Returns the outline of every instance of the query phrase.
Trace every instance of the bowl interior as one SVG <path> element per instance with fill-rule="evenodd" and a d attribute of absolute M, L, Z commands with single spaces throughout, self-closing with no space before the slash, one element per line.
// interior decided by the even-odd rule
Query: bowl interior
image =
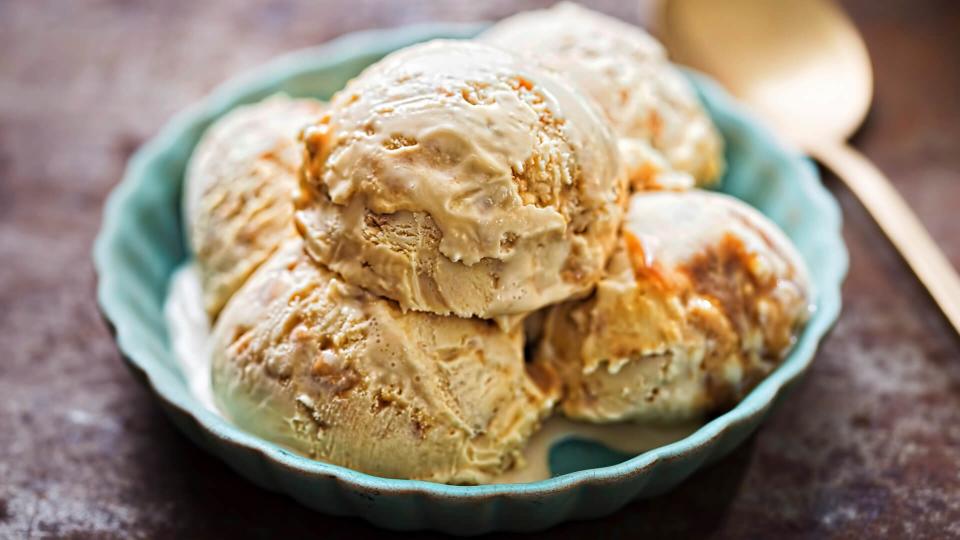
<path fill-rule="evenodd" d="M 105 316 L 115 326 L 118 345 L 132 363 L 146 374 L 149 382 L 168 405 L 188 412 L 202 426 L 220 440 L 259 448 L 283 464 L 309 474 L 339 475 L 369 486 L 409 489 L 416 486 L 449 494 L 492 488 L 488 486 L 469 488 L 412 481 L 381 479 L 303 458 L 243 432 L 208 411 L 194 399 L 174 361 L 163 316 L 163 305 L 171 272 L 188 258 L 180 223 L 180 189 L 185 166 L 194 146 L 209 123 L 235 106 L 260 100 L 276 92 L 327 99 L 360 71 L 389 52 L 411 43 L 437 37 L 470 37 L 482 28 L 475 25 L 429 26 L 384 33 L 354 35 L 324 47 L 293 53 L 223 85 L 206 99 L 178 116 L 132 158 L 124 179 L 108 200 L 94 255 L 99 277 L 98 299 Z M 726 140 L 727 169 L 721 189 L 751 204 L 779 224 L 796 245 L 811 269 L 818 309 L 785 362 L 734 409 L 712 420 L 691 436 L 639 456 L 627 456 L 586 441 L 559 442 L 551 451 L 550 462 L 555 479 L 508 489 L 556 488 L 578 479 L 578 475 L 611 476 L 710 442 L 726 427 L 767 410 L 781 388 L 798 376 L 811 360 L 819 339 L 835 319 L 840 306 L 839 287 L 846 269 L 846 253 L 839 235 L 840 215 L 835 202 L 820 184 L 814 166 L 791 150 L 786 150 L 704 76 L 689 74 Z"/>

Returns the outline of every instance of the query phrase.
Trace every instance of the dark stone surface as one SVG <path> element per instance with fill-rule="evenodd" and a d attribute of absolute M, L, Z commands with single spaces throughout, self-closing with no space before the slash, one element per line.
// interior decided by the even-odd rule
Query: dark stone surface
<path fill-rule="evenodd" d="M 305 510 L 286 498 L 259 490 L 192 445 L 171 426 L 149 393 L 130 376 L 97 314 L 90 251 L 105 194 L 119 180 L 126 157 L 171 116 L 229 76 L 286 50 L 322 42 L 347 31 L 427 20 L 494 19 L 539 2 L 312 1 L 195 2 L 0 0 L 0 352 L 0 537 L 165 538 L 363 536 L 377 531 L 357 520 L 336 519 Z M 562 525 L 547 533 L 556 538 L 573 538 L 596 531 L 616 537 L 960 537 L 960 342 L 864 210 L 835 179 L 826 180 L 843 205 L 852 263 L 841 321 L 826 340 L 808 377 L 749 443 L 664 497 L 635 503 L 605 520 Z M 955 263 L 960 259 L 960 3 L 858 0 L 845 2 L 865 36 L 876 66 L 877 96 L 872 116 L 855 142 L 889 174 Z M 628 20 L 638 20 L 637 2 L 590 2 Z"/>

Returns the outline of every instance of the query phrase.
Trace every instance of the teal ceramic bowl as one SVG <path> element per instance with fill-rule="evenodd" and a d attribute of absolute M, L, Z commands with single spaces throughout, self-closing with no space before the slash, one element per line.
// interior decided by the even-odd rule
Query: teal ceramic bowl
<path fill-rule="evenodd" d="M 551 450 L 552 479 L 528 484 L 460 486 L 381 478 L 305 458 L 238 429 L 204 408 L 191 394 L 174 360 L 162 309 L 171 273 L 188 258 L 180 224 L 180 193 L 184 167 L 198 138 L 212 121 L 237 105 L 256 101 L 280 90 L 296 96 L 328 97 L 369 64 L 401 46 L 437 37 L 470 37 L 480 30 L 479 26 L 430 25 L 350 35 L 327 45 L 284 56 L 217 89 L 206 99 L 176 117 L 131 159 L 124 178 L 107 200 L 102 227 L 93 251 L 98 277 L 98 301 L 105 318 L 113 326 L 118 346 L 136 374 L 156 394 L 174 423 L 190 438 L 256 484 L 286 494 L 309 507 L 330 514 L 359 516 L 381 526 L 397 529 L 434 529 L 457 534 L 475 534 L 496 530 L 537 530 L 563 521 L 605 516 L 637 498 L 655 496 L 677 485 L 703 465 L 723 457 L 744 440 L 810 364 L 820 340 L 839 314 L 841 285 L 848 259 L 840 234 L 841 218 L 836 202 L 822 186 L 811 163 L 780 143 L 715 85 L 701 76 L 690 75 L 726 140 L 728 168 L 722 189 L 752 204 L 780 225 L 797 245 L 812 271 L 818 309 L 787 360 L 732 410 L 714 419 L 686 438 L 635 456 L 618 456 L 596 446 L 559 444 Z"/>

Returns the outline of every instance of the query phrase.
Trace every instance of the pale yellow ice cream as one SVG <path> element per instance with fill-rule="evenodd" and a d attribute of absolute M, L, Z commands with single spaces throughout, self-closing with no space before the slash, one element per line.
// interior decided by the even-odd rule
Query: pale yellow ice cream
<path fill-rule="evenodd" d="M 464 484 L 483 483 L 520 464 L 524 443 L 551 408 L 555 396 L 541 389 L 524 367 L 522 329 L 504 332 L 494 322 L 403 311 L 396 304 L 348 284 L 304 254 L 300 239 L 286 244 L 246 282 L 228 303 L 214 327 L 212 342 L 214 400 L 226 416 L 241 428 L 310 457 L 379 476 Z"/>
<path fill-rule="evenodd" d="M 627 186 L 613 135 L 596 106 L 558 77 L 491 45 L 462 41 L 437 41 L 400 50 L 367 69 L 333 98 L 328 115 L 302 133 L 307 153 L 295 220 L 305 240 L 310 254 L 348 281 L 398 302 L 404 309 L 489 318 L 517 315 L 589 291 L 599 278 L 614 244 Z"/>
<path fill-rule="evenodd" d="M 611 259 L 607 274 L 590 299 L 565 303 L 554 307 L 547 317 L 536 361 L 541 368 L 556 373 L 565 389 L 560 408 L 569 417 L 597 422 L 626 420 L 669 421 L 692 419 L 733 405 L 780 362 L 793 343 L 797 331 L 808 316 L 811 294 L 804 262 L 781 231 L 757 211 L 734 198 L 714 193 L 692 191 L 639 193 L 631 197 L 618 250 Z"/>
<path fill-rule="evenodd" d="M 324 106 L 320 101 L 275 96 L 262 102 L 235 109 L 213 124 L 207 131 L 198 145 L 189 164 L 184 187 L 184 210 L 186 227 L 200 270 L 203 284 L 205 309 L 214 318 L 225 303 L 247 278 L 277 247 L 283 240 L 296 234 L 292 221 L 292 199 L 297 183 L 297 173 L 302 160 L 302 151 L 296 139 L 300 128 L 320 115 Z"/>
<path fill-rule="evenodd" d="M 669 61 L 662 45 L 641 29 L 618 20 L 570 3 L 563 3 L 549 9 L 524 12 L 503 20 L 481 35 L 480 39 L 535 58 L 568 77 L 599 104 L 620 139 L 621 150 L 633 184 L 636 189 L 689 187 L 693 182 L 702 185 L 716 182 L 723 168 L 723 148 L 722 139 L 698 100 L 695 91 L 684 77 Z"/>

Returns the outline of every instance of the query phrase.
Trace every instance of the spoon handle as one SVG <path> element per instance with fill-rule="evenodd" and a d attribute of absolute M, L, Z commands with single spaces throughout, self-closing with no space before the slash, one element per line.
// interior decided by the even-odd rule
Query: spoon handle
<path fill-rule="evenodd" d="M 883 174 L 868 159 L 845 143 L 818 145 L 809 149 L 812 155 L 835 172 L 858 198 L 901 254 L 930 293 L 956 331 L 960 334 L 960 277 L 911 209 Z"/>

